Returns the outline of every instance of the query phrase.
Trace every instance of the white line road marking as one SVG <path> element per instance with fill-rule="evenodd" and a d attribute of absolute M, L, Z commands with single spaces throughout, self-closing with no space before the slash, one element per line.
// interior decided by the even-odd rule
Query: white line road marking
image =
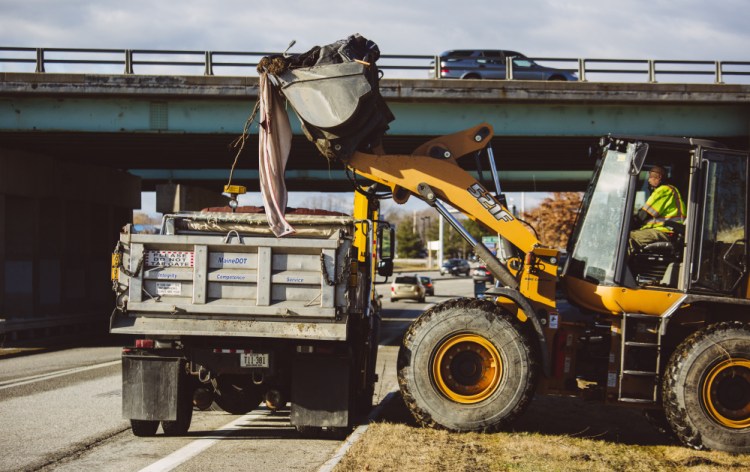
<path fill-rule="evenodd" d="M 196 440 L 158 461 L 140 470 L 140 472 L 167 472 L 173 470 L 180 465 L 204 451 L 223 438 L 230 435 L 239 430 L 244 428 L 247 424 L 255 420 L 261 419 L 267 416 L 265 413 L 250 413 L 239 418 L 211 432 L 211 438 L 205 437 Z"/>
<path fill-rule="evenodd" d="M 116 365 L 121 363 L 121 360 L 117 360 L 104 363 L 87 366 L 68 369 L 18 379 L 8 380 L 0 382 L 0 390 L 24 385 L 42 381 L 54 378 L 100 368 Z"/>

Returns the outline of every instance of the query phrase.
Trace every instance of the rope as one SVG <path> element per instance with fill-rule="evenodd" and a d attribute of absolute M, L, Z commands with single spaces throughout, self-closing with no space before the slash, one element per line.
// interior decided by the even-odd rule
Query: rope
<path fill-rule="evenodd" d="M 254 121 L 260 105 L 260 99 L 259 97 L 249 117 L 246 121 L 244 125 L 242 134 L 231 143 L 231 147 L 235 148 L 239 147 L 235 156 L 234 161 L 231 167 L 227 186 L 230 186 L 232 181 L 234 171 L 240 155 L 243 149 L 248 136 L 249 136 L 249 129 Z"/>

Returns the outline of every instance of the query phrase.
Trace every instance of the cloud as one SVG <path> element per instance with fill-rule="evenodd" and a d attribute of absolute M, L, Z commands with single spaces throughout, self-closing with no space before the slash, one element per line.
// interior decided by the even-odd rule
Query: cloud
<path fill-rule="evenodd" d="M 161 2 L 151 0 L 113 1 L 0 0 L 0 46 L 180 49 L 273 52 L 283 50 L 291 39 L 297 39 L 295 51 L 302 52 L 315 45 L 327 44 L 357 32 L 377 42 L 384 54 L 434 54 L 453 48 L 485 48 L 514 49 L 531 56 L 606 58 L 714 59 L 743 59 L 750 40 L 742 12 L 746 10 L 745 0 L 710 2 L 703 0 L 547 0 L 463 2 L 452 0 L 353 0 L 349 1 L 255 0 L 251 2 L 237 0 Z"/>

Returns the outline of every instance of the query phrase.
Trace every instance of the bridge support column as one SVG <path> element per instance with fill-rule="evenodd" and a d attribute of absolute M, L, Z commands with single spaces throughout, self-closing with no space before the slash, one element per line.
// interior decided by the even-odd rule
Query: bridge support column
<path fill-rule="evenodd" d="M 218 191 L 210 191 L 203 188 L 185 185 L 186 184 L 161 184 L 156 186 L 156 211 L 162 213 L 172 213 L 180 211 L 195 211 L 210 207 L 220 207 L 228 205 L 229 197 L 223 195 Z"/>
<path fill-rule="evenodd" d="M 0 149 L 0 337 L 8 344 L 84 333 L 105 334 L 108 320 L 114 302 L 109 278 L 110 256 L 122 226 L 132 220 L 132 209 L 140 207 L 140 179 L 129 174 L 108 168 L 86 167 L 35 154 Z"/>

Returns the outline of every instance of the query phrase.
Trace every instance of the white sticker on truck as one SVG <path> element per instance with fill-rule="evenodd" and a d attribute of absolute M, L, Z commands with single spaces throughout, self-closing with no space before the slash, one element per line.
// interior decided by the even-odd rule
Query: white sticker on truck
<path fill-rule="evenodd" d="M 181 282 L 164 282 L 156 281 L 156 291 L 157 295 L 165 296 L 166 295 L 181 295 Z"/>

